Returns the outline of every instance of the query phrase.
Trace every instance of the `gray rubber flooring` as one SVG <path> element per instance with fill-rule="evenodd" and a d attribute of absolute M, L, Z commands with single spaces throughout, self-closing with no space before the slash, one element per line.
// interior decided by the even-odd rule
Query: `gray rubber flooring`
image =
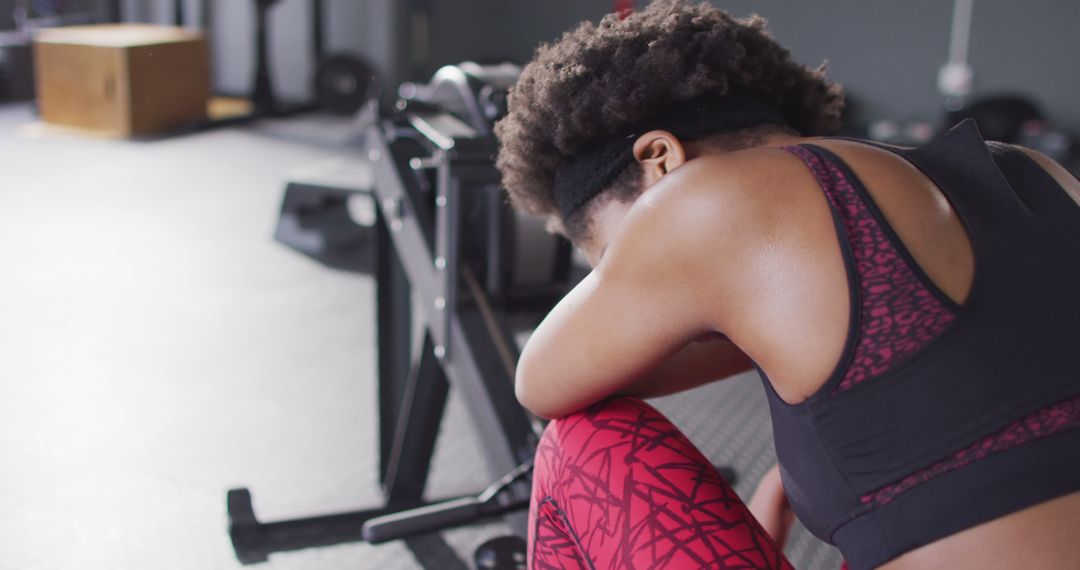
<path fill-rule="evenodd" d="M 271 241 L 285 173 L 325 159 L 359 160 L 348 148 L 285 137 L 264 126 L 231 128 L 150 142 L 107 141 L 76 137 L 37 127 L 27 105 L 0 106 L 0 569 L 239 569 L 226 534 L 225 490 L 238 486 L 251 487 L 258 517 L 269 520 L 373 506 L 378 503 L 372 282 L 365 276 L 326 268 Z M 757 378 L 748 376 L 657 403 L 717 462 L 737 467 L 744 497 L 773 460 L 767 414 Z M 506 530 L 496 523 L 451 531 L 405 544 L 355 544 L 272 555 L 265 569 L 471 568 L 471 551 L 481 542 Z M 476 491 L 488 483 L 482 461 L 464 405 L 453 396 L 436 454 L 431 497 Z M 788 550 L 798 568 L 838 568 L 838 556 L 803 533 L 796 536 Z"/>

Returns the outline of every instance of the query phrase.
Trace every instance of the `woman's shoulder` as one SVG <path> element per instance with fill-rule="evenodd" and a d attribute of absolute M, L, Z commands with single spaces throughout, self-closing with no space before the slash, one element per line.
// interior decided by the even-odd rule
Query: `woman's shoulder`
<path fill-rule="evenodd" d="M 689 160 L 649 188 L 635 206 L 653 224 L 666 231 L 685 232 L 698 235 L 737 233 L 751 235 L 779 223 L 795 223 L 804 199 L 820 192 L 816 179 L 800 158 L 783 147 L 773 146 L 759 146 L 720 154 L 702 156 Z"/>
<path fill-rule="evenodd" d="M 793 246 L 805 247 L 806 226 L 818 225 L 823 199 L 814 177 L 797 156 L 778 147 L 757 147 L 714 156 L 704 156 L 687 161 L 647 189 L 631 208 L 625 223 L 609 249 L 605 265 L 667 267 L 693 276 L 702 270 L 710 274 L 697 277 L 712 279 L 716 264 L 702 264 L 703 259 L 722 262 L 725 280 L 740 274 L 751 278 L 750 268 L 765 269 L 762 259 L 775 259 Z"/>
<path fill-rule="evenodd" d="M 692 287 L 702 313 L 714 329 L 722 332 L 770 373 L 783 395 L 797 401 L 799 395 L 812 392 L 804 385 L 824 379 L 837 357 L 847 322 L 846 275 L 827 201 L 814 175 L 800 158 L 782 147 L 769 146 L 692 159 L 649 188 L 633 209 L 638 209 L 634 226 L 629 225 L 612 263 L 679 277 L 682 287 Z M 809 345 L 822 348 L 808 356 L 788 347 Z M 828 326 L 840 331 L 830 335 L 819 334 Z"/>

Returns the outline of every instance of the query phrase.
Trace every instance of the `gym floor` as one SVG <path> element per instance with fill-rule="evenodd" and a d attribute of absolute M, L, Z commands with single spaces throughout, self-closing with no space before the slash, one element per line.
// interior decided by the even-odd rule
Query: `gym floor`
<path fill-rule="evenodd" d="M 29 105 L 0 106 L 0 452 L 0 566 L 13 569 L 238 568 L 226 532 L 225 493 L 230 487 L 250 487 L 259 519 L 271 520 L 378 505 L 372 280 L 364 275 L 327 268 L 271 240 L 286 173 L 324 160 L 359 161 L 358 153 L 339 143 L 318 142 L 296 135 L 317 119 L 229 128 L 149 142 L 110 141 L 84 138 L 39 127 Z M 734 466 L 744 498 L 774 459 L 766 406 L 758 379 L 751 374 L 656 403 L 717 463 Z M 272 555 L 265 569 L 472 568 L 471 553 L 483 540 L 507 532 L 499 522 L 381 546 L 355 544 Z M 478 491 L 490 482 L 478 466 L 483 459 L 463 405 L 453 394 L 437 448 L 429 496 L 442 497 Z M 837 552 L 799 531 L 787 549 L 797 569 L 837 569 Z"/>

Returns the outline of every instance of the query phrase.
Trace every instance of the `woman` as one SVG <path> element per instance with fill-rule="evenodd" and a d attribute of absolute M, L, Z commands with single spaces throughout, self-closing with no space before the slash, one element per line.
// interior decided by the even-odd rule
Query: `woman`
<path fill-rule="evenodd" d="M 756 367 L 765 379 L 784 490 L 800 520 L 816 535 L 839 546 L 851 568 L 1080 568 L 1080 320 L 1080 184 L 1057 164 L 1031 151 L 983 142 L 972 124 L 962 124 L 921 150 L 890 149 L 856 141 L 820 138 L 837 130 L 843 95 L 820 71 L 799 66 L 763 29 L 763 20 L 737 21 L 711 6 L 664 0 L 626 18 L 606 17 L 597 27 L 585 22 L 553 44 L 541 47 L 511 94 L 509 115 L 497 126 L 503 180 L 517 205 L 543 218 L 582 249 L 595 270 L 549 314 L 524 349 L 515 381 L 519 400 L 539 416 L 554 418 L 538 448 L 530 529 L 530 564 L 535 568 L 771 568 L 790 567 L 773 538 L 786 530 L 785 501 L 776 481 L 756 499 L 764 530 L 698 451 L 664 417 L 639 399 L 685 390 Z"/>

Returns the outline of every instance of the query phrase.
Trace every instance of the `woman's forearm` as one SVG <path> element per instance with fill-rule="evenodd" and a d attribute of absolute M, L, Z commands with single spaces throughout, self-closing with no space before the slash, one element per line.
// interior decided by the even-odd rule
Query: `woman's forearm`
<path fill-rule="evenodd" d="M 620 393 L 644 398 L 664 396 L 684 391 L 750 370 L 753 366 L 752 360 L 728 340 L 722 338 L 689 343 L 681 350 L 626 388 Z"/>

